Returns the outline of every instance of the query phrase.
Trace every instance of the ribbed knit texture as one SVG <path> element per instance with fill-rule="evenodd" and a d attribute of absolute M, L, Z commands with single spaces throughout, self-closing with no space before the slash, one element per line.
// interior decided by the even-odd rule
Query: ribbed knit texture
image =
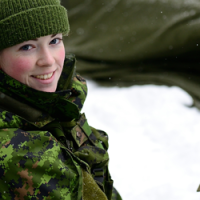
<path fill-rule="evenodd" d="M 60 5 L 60 0 L 0 0 L 0 50 L 8 47 L 13 46 L 22 42 L 48 35 L 56 34 L 58 33 L 62 33 L 65 35 L 69 33 L 69 24 L 66 9 Z"/>

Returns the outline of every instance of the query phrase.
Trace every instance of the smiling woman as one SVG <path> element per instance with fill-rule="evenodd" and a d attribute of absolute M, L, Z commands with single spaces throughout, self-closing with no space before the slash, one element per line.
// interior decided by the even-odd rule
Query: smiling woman
<path fill-rule="evenodd" d="M 62 40 L 62 34 L 44 36 L 39 38 L 36 40 L 29 40 L 11 47 L 9 47 L 3 50 L 0 59 L 0 68 L 7 74 L 20 82 L 25 84 L 34 89 L 43 91 L 48 92 L 55 92 L 57 85 L 59 79 L 62 71 L 65 57 L 65 49 Z"/>
<path fill-rule="evenodd" d="M 106 133 L 89 126 L 86 117 L 81 112 L 87 93 L 87 88 L 85 80 L 75 72 L 75 59 L 74 55 L 65 55 L 65 50 L 62 38 L 69 33 L 69 26 L 66 9 L 60 5 L 60 0 L 0 0 L 0 105 L 0 199 L 55 199 L 78 200 L 120 200 L 121 198 L 116 189 L 113 188 L 113 184 L 108 167 L 109 157 L 107 150 L 108 148 L 108 137 Z"/>

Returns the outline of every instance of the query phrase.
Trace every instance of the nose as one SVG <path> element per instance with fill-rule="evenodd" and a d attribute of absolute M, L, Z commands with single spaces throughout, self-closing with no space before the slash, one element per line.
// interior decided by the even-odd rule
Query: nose
<path fill-rule="evenodd" d="M 38 57 L 39 57 L 37 62 L 38 66 L 45 66 L 49 67 L 53 65 L 55 62 L 55 60 L 53 56 L 53 52 L 51 52 L 48 48 L 44 48 L 40 50 Z"/>

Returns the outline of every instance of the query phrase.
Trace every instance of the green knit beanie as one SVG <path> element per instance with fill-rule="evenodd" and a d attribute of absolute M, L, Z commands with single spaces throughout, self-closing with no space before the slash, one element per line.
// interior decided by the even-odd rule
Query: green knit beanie
<path fill-rule="evenodd" d="M 9 47 L 13 46 L 22 42 L 38 38 L 43 36 L 57 34 L 62 32 L 66 36 L 69 32 L 69 25 L 68 21 L 67 12 L 65 8 L 60 5 L 60 0 L 0 0 L 0 50 Z"/>

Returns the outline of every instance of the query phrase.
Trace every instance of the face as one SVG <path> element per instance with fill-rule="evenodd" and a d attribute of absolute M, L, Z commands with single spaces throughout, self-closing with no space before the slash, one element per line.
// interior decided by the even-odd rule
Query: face
<path fill-rule="evenodd" d="M 49 92 L 55 92 L 57 85 L 59 79 L 62 71 L 65 57 L 65 50 L 64 45 L 62 39 L 62 34 L 55 35 L 50 35 L 38 38 L 35 40 L 30 40 L 16 45 L 5 49 L 1 52 L 0 57 L 0 68 L 7 74 L 13 78 L 30 87 L 40 91 Z"/>

